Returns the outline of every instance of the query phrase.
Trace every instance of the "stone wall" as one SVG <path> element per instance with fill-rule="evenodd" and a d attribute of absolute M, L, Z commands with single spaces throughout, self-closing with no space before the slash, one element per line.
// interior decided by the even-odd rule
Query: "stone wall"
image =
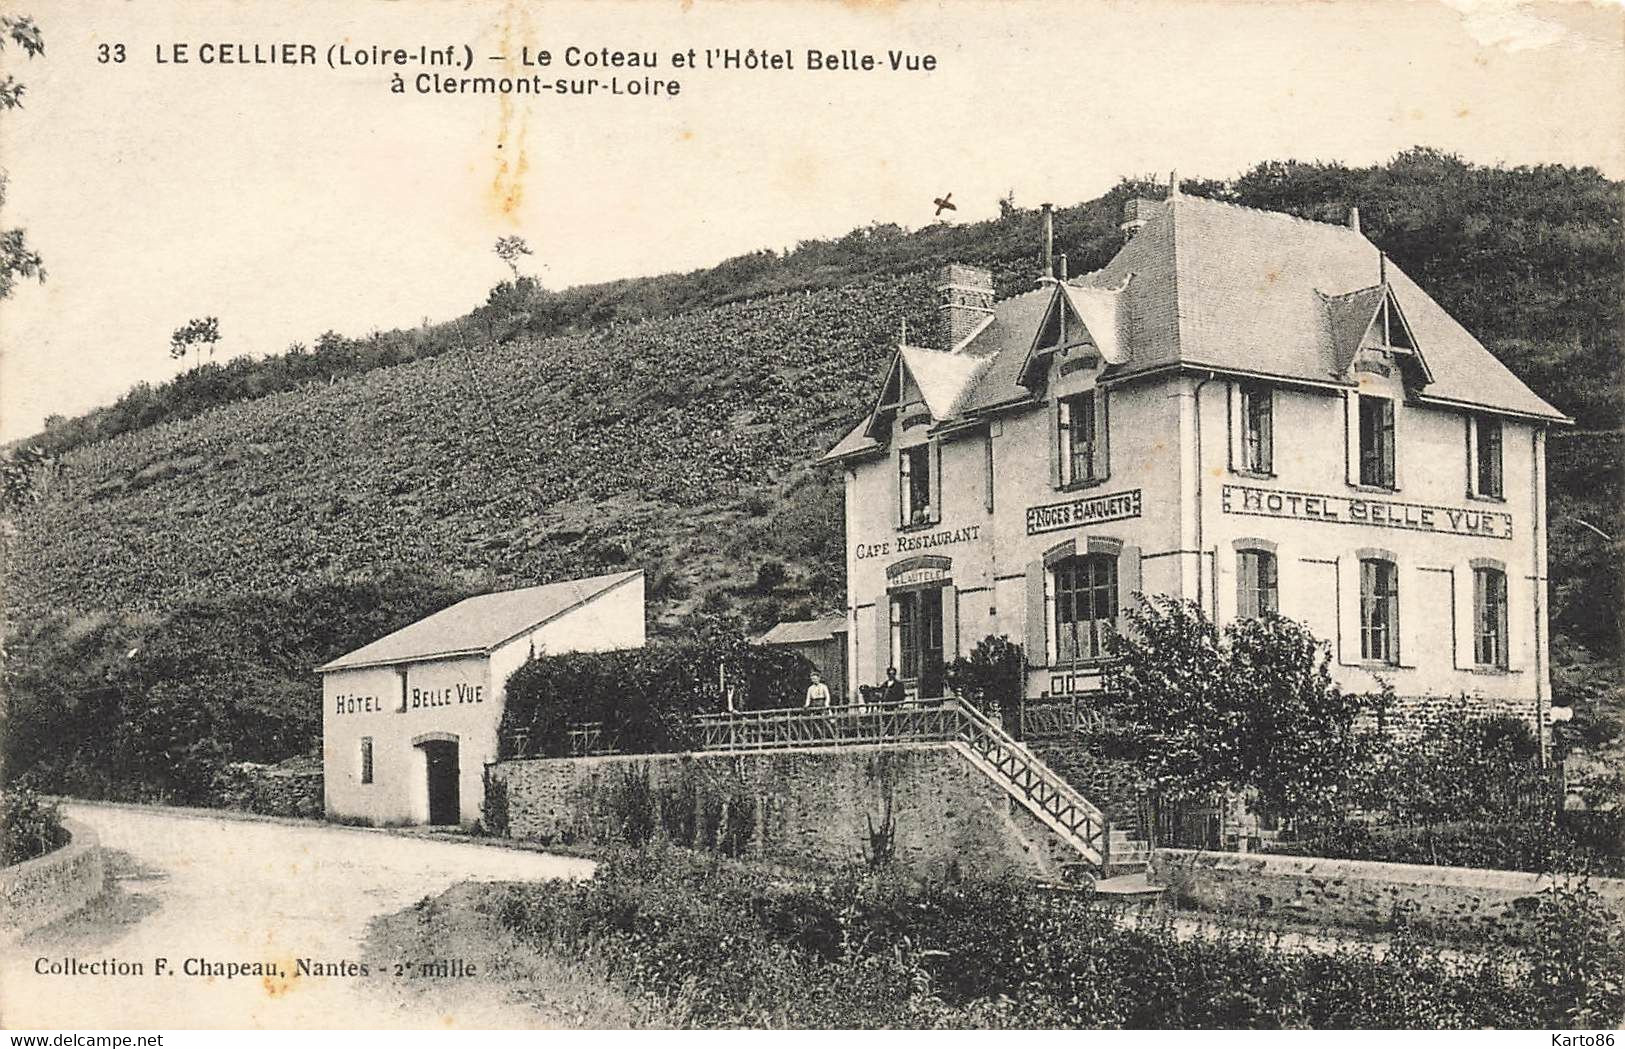
<path fill-rule="evenodd" d="M 1170 899 L 1182 906 L 1209 911 L 1372 929 L 1391 929 L 1396 909 L 1403 906 L 1414 926 L 1447 936 L 1522 939 L 1529 933 L 1527 920 L 1540 893 L 1551 886 L 1550 876 L 1522 872 L 1287 856 L 1158 849 L 1153 852 L 1151 877 L 1168 887 Z M 1593 879 L 1589 884 L 1625 921 L 1625 879 Z"/>
<path fill-rule="evenodd" d="M 1107 815 L 1112 824 L 1132 831 L 1139 824 L 1142 771 L 1136 763 L 1127 759 L 1100 755 L 1095 752 L 1095 744 L 1085 735 L 1072 739 L 1028 742 L 1028 749 Z"/>
<path fill-rule="evenodd" d="M 1437 695 L 1396 695 L 1390 708 L 1381 720 L 1370 717 L 1362 719 L 1361 726 L 1367 728 L 1381 728 L 1383 735 L 1393 741 L 1411 741 L 1422 735 L 1428 727 L 1442 720 L 1467 717 L 1479 718 L 1510 716 L 1525 722 L 1538 740 L 1543 732 L 1549 741 L 1550 725 L 1538 724 L 1534 701 L 1518 698 L 1481 695 L 1441 694 Z"/>
<path fill-rule="evenodd" d="M 320 768 L 288 768 L 244 762 L 228 766 L 216 776 L 209 801 L 211 805 L 267 815 L 320 819 L 323 815 L 323 774 Z"/>
<path fill-rule="evenodd" d="M 14 942 L 34 930 L 78 910 L 103 892 L 105 879 L 103 855 L 96 834 L 90 827 L 70 819 L 63 819 L 63 825 L 69 836 L 68 842 L 58 849 L 29 861 L 0 869 L 0 941 Z"/>
<path fill-rule="evenodd" d="M 712 754 L 592 757 L 509 761 L 492 766 L 492 779 L 505 789 L 508 835 L 542 842 L 611 844 L 663 836 L 682 844 L 776 859 L 825 864 L 861 863 L 889 859 L 918 874 L 1020 875 L 1057 878 L 1070 849 L 949 743 L 792 750 L 740 755 Z"/>

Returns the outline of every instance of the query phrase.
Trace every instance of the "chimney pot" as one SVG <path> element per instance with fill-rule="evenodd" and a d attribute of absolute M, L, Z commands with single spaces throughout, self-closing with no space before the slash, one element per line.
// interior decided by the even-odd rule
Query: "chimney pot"
<path fill-rule="evenodd" d="M 957 346 L 981 325 L 984 319 L 993 315 L 994 284 L 991 269 L 951 262 L 942 268 L 937 285 L 939 300 L 939 323 L 935 341 L 938 348 L 947 351 Z"/>
<path fill-rule="evenodd" d="M 1053 250 L 1053 205 L 1045 202 L 1041 207 L 1042 216 L 1043 262 L 1041 280 L 1053 279 L 1054 275 Z"/>

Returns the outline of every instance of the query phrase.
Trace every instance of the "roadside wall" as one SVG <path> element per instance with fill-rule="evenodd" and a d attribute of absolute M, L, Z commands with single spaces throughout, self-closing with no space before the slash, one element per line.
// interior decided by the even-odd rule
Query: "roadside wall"
<path fill-rule="evenodd" d="M 33 860 L 0 869 L 0 940 L 14 942 L 30 932 L 77 910 L 101 894 L 104 888 L 104 861 L 97 836 L 90 827 L 70 819 L 63 819 L 63 826 L 70 836 L 67 844 Z"/>
<path fill-rule="evenodd" d="M 768 858 L 828 864 L 864 863 L 888 857 L 914 873 L 952 876 L 958 874 L 1057 877 L 1067 847 L 949 744 L 808 749 L 737 755 L 712 754 L 590 757 L 508 761 L 492 766 L 492 779 L 505 787 L 508 835 L 548 843 L 634 843 L 661 836 L 682 844 Z"/>
<path fill-rule="evenodd" d="M 1414 926 L 1449 936 L 1525 940 L 1538 896 L 1553 884 L 1549 876 L 1522 872 L 1290 856 L 1156 849 L 1152 858 L 1152 879 L 1168 886 L 1169 897 L 1179 905 L 1208 911 L 1374 929 L 1392 928 L 1396 908 L 1405 907 Z M 1625 920 L 1625 879 L 1592 878 L 1589 885 Z"/>

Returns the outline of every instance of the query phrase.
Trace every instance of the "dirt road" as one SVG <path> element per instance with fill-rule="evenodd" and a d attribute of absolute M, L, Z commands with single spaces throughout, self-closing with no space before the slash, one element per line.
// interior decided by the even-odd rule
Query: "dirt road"
<path fill-rule="evenodd" d="M 98 830 L 116 876 L 114 891 L 80 915 L 38 932 L 6 952 L 0 972 L 0 1023 L 9 1028 L 352 1027 L 528 1026 L 523 1009 L 475 989 L 449 1012 L 446 994 L 404 994 L 394 976 L 403 971 L 444 987 L 459 980 L 457 957 L 366 958 L 361 945 L 369 918 L 404 908 L 459 881 L 590 877 L 591 861 L 335 827 L 247 821 L 138 809 L 72 804 L 66 813 Z"/>

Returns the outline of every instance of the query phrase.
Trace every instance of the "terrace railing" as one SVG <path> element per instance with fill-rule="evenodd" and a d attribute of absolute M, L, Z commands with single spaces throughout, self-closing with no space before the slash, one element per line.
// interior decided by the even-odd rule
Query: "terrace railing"
<path fill-rule="evenodd" d="M 757 751 L 825 746 L 915 742 L 945 742 L 955 744 L 978 768 L 1075 849 L 1084 859 L 1102 869 L 1109 866 L 1112 834 L 1109 820 L 1104 814 L 994 722 L 968 703 L 951 700 L 893 706 L 850 706 L 746 712 L 699 716 L 699 749 L 710 751 Z"/>

